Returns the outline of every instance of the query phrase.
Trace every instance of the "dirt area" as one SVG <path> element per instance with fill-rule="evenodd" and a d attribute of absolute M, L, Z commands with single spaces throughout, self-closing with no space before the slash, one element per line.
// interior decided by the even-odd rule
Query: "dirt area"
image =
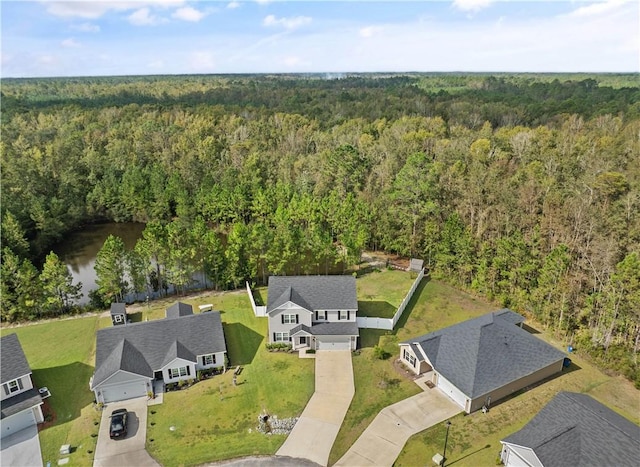
<path fill-rule="evenodd" d="M 414 381 L 420 377 L 406 368 L 399 358 L 396 358 L 392 363 L 394 369 L 396 373 L 404 379 L 410 381 Z"/>
<path fill-rule="evenodd" d="M 385 267 L 389 266 L 398 269 L 406 270 L 409 266 L 410 260 L 409 258 L 398 256 L 400 255 L 374 251 L 362 252 L 361 260 L 371 266 L 378 267 Z"/>
<path fill-rule="evenodd" d="M 57 418 L 56 414 L 51 407 L 48 401 L 44 400 L 42 407 L 42 411 L 44 418 L 44 422 L 38 425 L 38 432 L 39 432 L 56 424 Z"/>

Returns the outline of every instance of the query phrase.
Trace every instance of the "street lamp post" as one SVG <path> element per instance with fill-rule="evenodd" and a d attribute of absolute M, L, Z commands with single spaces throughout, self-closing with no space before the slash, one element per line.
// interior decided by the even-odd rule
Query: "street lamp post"
<path fill-rule="evenodd" d="M 445 441 L 444 445 L 443 454 L 442 467 L 444 467 L 446 462 L 446 453 L 448 438 L 449 431 L 451 424 L 451 423 L 448 419 L 445 423 L 447 430 L 446 429 Z"/>

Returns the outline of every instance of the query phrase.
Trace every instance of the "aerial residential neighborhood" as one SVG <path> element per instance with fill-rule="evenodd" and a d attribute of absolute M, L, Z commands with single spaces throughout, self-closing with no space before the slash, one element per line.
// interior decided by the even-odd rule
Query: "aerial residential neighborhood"
<path fill-rule="evenodd" d="M 0 0 L 0 340 L 0 467 L 637 467 L 640 461 L 640 4 L 639 0 L 509 1 L 483 0 L 115 0 Z"/>
<path fill-rule="evenodd" d="M 378 361 L 403 379 L 402 385 L 415 388 L 394 404 L 383 407 L 357 439 L 340 454 L 333 453 L 345 435 L 343 425 L 349 422 L 349 409 L 363 394 L 380 392 L 379 387 L 354 387 L 359 358 L 376 358 L 357 338 L 370 330 L 357 328 L 359 307 L 366 313 L 374 303 L 367 282 L 372 277 L 376 287 L 388 288 L 377 277 L 401 281 L 407 293 L 423 288 L 427 280 L 414 272 L 388 271 L 365 273 L 360 279 L 352 275 L 314 276 L 271 276 L 265 289 L 239 292 L 250 319 L 263 324 L 264 362 L 277 358 L 279 362 L 311 362 L 315 368 L 315 391 L 281 435 L 259 434 L 263 437 L 277 436 L 284 442 L 271 459 L 295 458 L 318 465 L 391 465 L 402 458 L 407 447 L 413 446 L 412 435 L 461 424 L 465 414 L 480 420 L 510 410 L 508 406 L 547 385 L 559 385 L 571 372 L 573 354 L 563 351 L 536 335 L 523 316 L 508 309 L 493 311 L 395 343 L 395 354 Z M 97 414 L 95 448 L 86 459 L 96 465 L 162 465 L 152 455 L 161 408 L 182 394 L 190 404 L 225 404 L 225 397 L 237 397 L 252 385 L 252 363 L 245 359 L 242 366 L 227 345 L 226 335 L 232 338 L 235 325 L 225 319 L 232 310 L 208 311 L 215 305 L 176 301 L 141 321 L 139 307 L 114 302 L 105 316 L 110 320 L 95 334 L 95 370 L 88 381 L 94 398 L 93 411 Z M 522 429 L 501 439 L 500 460 L 506 465 L 549 466 L 568 464 L 556 461 L 553 452 L 573 465 L 594 465 L 585 460 L 596 453 L 603 459 L 615 451 L 616 465 L 633 465 L 640 448 L 640 427 L 588 396 L 561 391 Z M 19 431 L 33 430 L 45 420 L 41 408 L 44 396 L 33 387 L 30 369 L 15 332 L 2 337 L 3 390 L 2 413 L 3 438 L 11 439 Z M 257 404 L 251 410 L 266 420 L 257 425 L 279 427 L 278 415 Z M 60 445 L 59 459 L 84 463 L 66 445 L 73 446 L 73 438 Z M 436 463 L 452 458 L 438 447 L 431 455 Z M 601 432 L 611 433 L 611 440 L 602 439 L 602 447 L 596 447 L 594 435 Z M 400 379 L 385 376 L 377 384 L 400 384 Z M 168 432 L 184 428 L 168 420 Z M 3 457 L 16 455 L 3 448 Z M 424 316 L 410 326 L 423 325 Z M 255 301 L 266 303 L 261 311 Z M 385 447 L 385 439 L 397 440 Z M 286 377 L 278 384 L 288 386 Z M 550 440 L 559 445 L 551 450 Z"/>

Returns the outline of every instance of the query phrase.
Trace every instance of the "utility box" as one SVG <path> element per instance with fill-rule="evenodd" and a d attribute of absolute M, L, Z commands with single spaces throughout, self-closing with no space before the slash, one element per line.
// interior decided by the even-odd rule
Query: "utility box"
<path fill-rule="evenodd" d="M 444 457 L 441 454 L 437 453 L 432 457 L 432 461 L 433 461 L 435 465 L 441 466 L 442 465 L 444 461 Z"/>

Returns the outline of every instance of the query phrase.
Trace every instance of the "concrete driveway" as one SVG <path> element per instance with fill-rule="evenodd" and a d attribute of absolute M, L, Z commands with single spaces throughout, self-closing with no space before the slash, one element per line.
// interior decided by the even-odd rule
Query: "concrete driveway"
<path fill-rule="evenodd" d="M 441 422 L 459 413 L 462 409 L 450 399 L 438 390 L 434 388 L 384 408 L 340 460 L 334 466 L 392 466 L 410 436 Z"/>
<path fill-rule="evenodd" d="M 2 439 L 1 443 L 0 458 L 0 465 L 4 466 L 19 467 L 25 467 L 42 466 L 43 464 L 37 426 L 33 425 Z"/>
<path fill-rule="evenodd" d="M 327 466 L 330 452 L 355 392 L 354 386 L 351 350 L 332 350 L 330 351 L 317 351 L 315 361 L 315 391 L 290 434 L 276 455 L 307 459 L 319 465 Z"/>
<path fill-rule="evenodd" d="M 93 465 L 95 467 L 125 467 L 132 466 L 139 467 L 160 466 L 145 450 L 147 419 L 147 396 L 125 401 L 108 404 L 103 410 Z M 110 418 L 112 411 L 124 407 L 128 412 L 128 433 L 125 438 L 112 440 L 109 436 Z"/>

